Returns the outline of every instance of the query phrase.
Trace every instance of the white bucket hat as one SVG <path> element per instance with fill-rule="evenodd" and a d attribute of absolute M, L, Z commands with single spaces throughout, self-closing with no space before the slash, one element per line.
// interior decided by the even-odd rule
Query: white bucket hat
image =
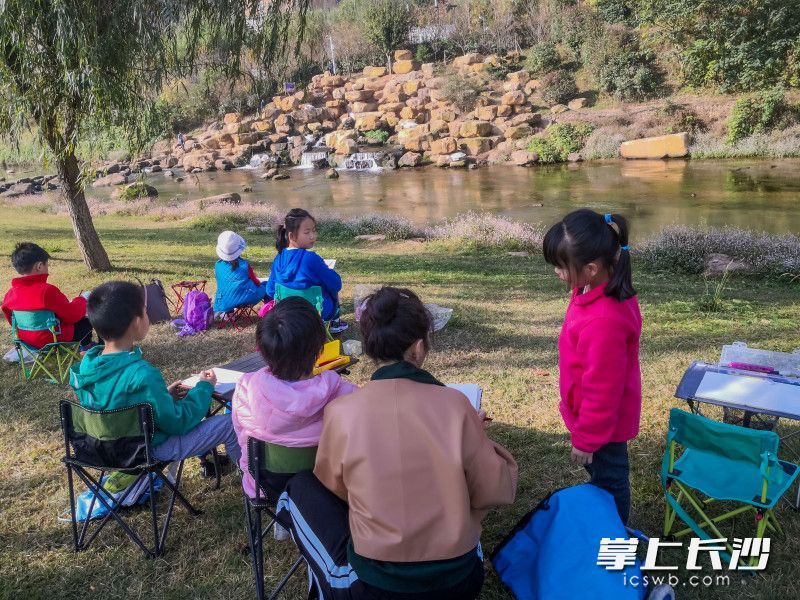
<path fill-rule="evenodd" d="M 220 259 L 224 261 L 232 261 L 238 258 L 242 253 L 246 247 L 246 243 L 244 239 L 233 231 L 223 231 L 218 238 L 216 252 Z"/>

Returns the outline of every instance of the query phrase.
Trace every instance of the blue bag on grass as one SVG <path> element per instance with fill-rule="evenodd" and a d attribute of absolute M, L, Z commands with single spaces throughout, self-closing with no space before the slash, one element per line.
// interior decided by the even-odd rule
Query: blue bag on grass
<path fill-rule="evenodd" d="M 632 577 L 641 576 L 639 560 L 621 570 L 609 570 L 597 564 L 601 538 L 631 538 L 619 517 L 612 495 L 590 483 L 554 491 L 523 518 L 493 553 L 491 559 L 500 579 L 514 594 L 518 600 L 640 600 L 647 595 L 643 585 L 636 587 L 626 583 Z"/>
<path fill-rule="evenodd" d="M 102 518 L 109 512 L 105 505 L 99 500 L 95 498 L 95 493 L 93 489 L 88 489 L 75 498 L 75 522 L 80 522 Z M 126 496 L 123 505 L 127 507 L 144 504 L 150 497 L 149 486 L 146 479 L 142 479 Z M 114 492 L 110 492 L 103 488 L 101 492 L 104 498 L 111 506 L 115 506 L 119 499 L 124 495 L 127 488 Z M 153 479 L 154 489 L 158 494 L 164 483 L 160 477 L 150 474 Z M 113 475 L 105 475 L 101 481 L 101 485 L 106 486 Z M 58 519 L 62 521 L 70 521 L 71 517 L 67 515 Z M 91 506 L 91 515 L 89 513 Z"/>

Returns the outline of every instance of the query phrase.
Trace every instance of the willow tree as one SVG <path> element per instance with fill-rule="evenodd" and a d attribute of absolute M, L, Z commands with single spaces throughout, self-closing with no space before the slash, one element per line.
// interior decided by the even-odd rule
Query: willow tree
<path fill-rule="evenodd" d="M 122 126 L 131 148 L 141 147 L 148 124 L 153 122 L 155 99 L 166 79 L 189 75 L 204 52 L 213 52 L 229 69 L 231 75 L 238 73 L 239 59 L 244 43 L 265 64 L 287 50 L 290 18 L 298 13 L 302 22 L 310 0 L 29 0 L 0 0 L 0 131 L 13 139 L 33 128 L 50 151 L 60 179 L 61 193 L 70 215 L 79 250 L 88 268 L 106 271 L 112 266 L 92 221 L 84 193 L 84 168 L 76 153 L 77 144 L 91 127 Z"/>

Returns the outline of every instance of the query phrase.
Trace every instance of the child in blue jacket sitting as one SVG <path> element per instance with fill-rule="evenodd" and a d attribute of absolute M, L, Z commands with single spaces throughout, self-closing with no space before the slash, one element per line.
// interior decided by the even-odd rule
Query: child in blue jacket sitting
<path fill-rule="evenodd" d="M 319 255 L 311 250 L 315 243 L 317 235 L 315 219 L 304 209 L 294 208 L 287 214 L 283 224 L 278 227 L 276 243 L 277 255 L 273 262 L 266 290 L 269 296 L 274 297 L 276 285 L 280 284 L 292 289 L 306 289 L 317 285 L 322 289 L 323 299 L 322 319 L 330 322 L 330 333 L 338 333 L 347 329 L 348 325 L 339 319 L 340 313 L 338 295 L 342 287 L 342 280 L 338 273 L 327 265 Z"/>
<path fill-rule="evenodd" d="M 242 305 L 253 305 L 265 299 L 267 295 L 267 284 L 260 281 L 256 276 L 248 261 L 240 257 L 246 246 L 245 240 L 233 231 L 224 231 L 219 236 L 216 251 L 220 259 L 215 266 L 217 289 L 214 301 L 214 310 L 219 313 L 229 312 Z"/>

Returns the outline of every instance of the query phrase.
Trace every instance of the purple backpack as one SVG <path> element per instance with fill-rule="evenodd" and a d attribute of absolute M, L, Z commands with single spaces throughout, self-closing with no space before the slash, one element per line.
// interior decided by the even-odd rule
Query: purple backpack
<path fill-rule="evenodd" d="M 182 337 L 196 334 L 207 329 L 213 318 L 213 313 L 211 303 L 209 297 L 205 292 L 194 290 L 188 293 L 185 298 L 183 308 L 183 319 L 177 319 L 172 322 L 175 326 L 183 328 L 176 334 Z"/>

